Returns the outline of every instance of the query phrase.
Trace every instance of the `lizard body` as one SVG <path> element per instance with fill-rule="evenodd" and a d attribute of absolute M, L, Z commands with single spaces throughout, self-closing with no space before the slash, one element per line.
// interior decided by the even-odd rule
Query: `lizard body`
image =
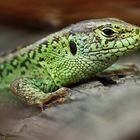
<path fill-rule="evenodd" d="M 132 25 L 120 20 L 112 18 L 104 18 L 106 19 L 89 20 L 72 25 L 71 26 L 60 31 L 50 35 L 37 42 L 19 50 L 13 53 L 8 54 L 2 58 L 0 58 L 0 90 L 5 88 L 10 89 L 22 100 L 31 105 L 35 105 L 35 104 L 40 106 L 51 99 L 55 95 L 56 97 L 58 93 L 56 90 L 64 86 L 68 86 L 78 82 L 89 78 L 94 75 L 103 71 L 113 64 L 120 57 L 126 54 L 134 51 L 140 47 L 140 28 L 136 26 Z"/>

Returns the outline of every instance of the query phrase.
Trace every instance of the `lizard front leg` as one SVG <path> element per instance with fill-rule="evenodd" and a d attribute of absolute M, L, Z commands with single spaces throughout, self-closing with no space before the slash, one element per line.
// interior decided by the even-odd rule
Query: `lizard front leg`
<path fill-rule="evenodd" d="M 11 83 L 11 89 L 14 94 L 27 104 L 30 105 L 36 105 L 42 108 L 44 105 L 45 104 L 50 101 L 50 100 L 59 98 L 63 97 L 67 94 L 68 90 L 67 88 L 61 88 L 53 92 L 49 91 L 47 92 L 48 89 L 46 89 L 48 85 L 45 83 L 43 83 L 47 80 L 42 79 L 42 82 L 41 79 L 31 78 L 25 77 L 23 78 L 19 78 L 15 80 Z M 57 88 L 59 87 L 54 87 L 54 89 Z M 54 86 L 53 84 L 52 86 Z"/>
<path fill-rule="evenodd" d="M 104 85 L 114 84 L 118 83 L 115 81 L 119 78 L 122 78 L 129 75 L 135 75 L 139 73 L 139 70 L 137 66 L 133 65 L 122 65 L 114 64 L 102 72 L 97 74 L 94 78 L 97 80 L 101 81 Z"/>
<path fill-rule="evenodd" d="M 98 75 L 125 75 L 123 76 L 127 75 L 140 73 L 139 72 L 139 70 L 137 66 L 135 65 L 124 65 L 114 64 L 108 68 Z"/>

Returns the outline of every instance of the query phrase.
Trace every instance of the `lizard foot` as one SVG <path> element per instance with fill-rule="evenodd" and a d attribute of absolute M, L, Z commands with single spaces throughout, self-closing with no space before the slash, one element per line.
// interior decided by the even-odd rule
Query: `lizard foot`
<path fill-rule="evenodd" d="M 70 98 L 71 94 L 70 93 L 70 89 L 65 87 L 63 87 L 59 89 L 54 92 L 52 92 L 53 96 L 52 97 L 49 101 L 44 104 L 44 107 L 47 108 L 54 106 L 54 105 L 66 103 L 66 102 L 72 100 Z"/>
<path fill-rule="evenodd" d="M 62 103 L 66 101 L 67 100 L 69 96 L 68 97 L 69 93 L 68 95 L 70 89 L 63 87 L 53 92 L 50 92 L 46 93 L 42 91 L 39 87 L 37 87 L 33 81 L 33 79 L 29 78 L 19 78 L 17 79 L 11 83 L 11 89 L 14 94 L 21 100 L 25 102 L 26 104 L 31 105 L 35 105 L 41 107 L 42 110 L 47 104 L 51 105 L 52 102 Z"/>

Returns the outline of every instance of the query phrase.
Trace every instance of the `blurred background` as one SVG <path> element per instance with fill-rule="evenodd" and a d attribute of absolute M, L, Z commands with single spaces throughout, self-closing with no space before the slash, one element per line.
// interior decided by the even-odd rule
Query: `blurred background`
<path fill-rule="evenodd" d="M 5 104 L 1 102 L 4 101 L 4 97 L 0 95 L 0 140 L 46 140 L 46 138 L 50 140 L 117 140 L 140 140 L 140 108 L 139 110 L 140 102 L 140 77 L 135 78 L 130 76 L 125 82 L 123 80 L 117 81 L 117 86 L 104 86 L 98 81 L 90 83 L 86 83 L 73 89 L 72 89 L 77 100 L 71 103 L 58 106 L 47 109 L 41 112 L 40 110 L 30 107 L 18 102 L 17 98 L 13 94 L 9 93 L 10 100 Z M 66 26 L 82 20 L 89 19 L 109 17 L 113 17 L 121 19 L 133 24 L 140 25 L 140 0 L 0 0 L 0 52 L 22 45 L 29 44 L 53 32 L 57 31 Z M 140 67 L 140 53 L 138 53 L 124 58 L 121 62 L 124 64 L 130 63 L 135 64 Z M 7 99 L 7 94 L 3 94 Z M 10 104 L 11 100 L 13 104 Z"/>
<path fill-rule="evenodd" d="M 139 21 L 140 13 L 140 0 L 105 0 L 107 1 L 99 0 L 44 0 L 7 0 L 1 0 L 0 3 L 0 51 L 9 48 L 26 43 L 34 41 L 44 36 L 49 33 L 60 29 L 61 28 L 81 20 L 88 19 L 108 17 L 114 17 L 122 19 L 133 24 L 140 25 L 140 19 Z"/>
<path fill-rule="evenodd" d="M 56 28 L 62 27 L 70 24 L 80 20 L 88 19 L 92 18 L 113 17 L 117 17 L 136 24 L 140 24 L 140 21 L 138 20 L 140 16 L 140 1 L 138 0 L 105 0 L 107 1 L 99 0 L 67 0 L 29 0 L 5 0 L 0 2 L 0 20 L 1 24 L 4 24 L 18 26 L 27 26 L 28 28 L 32 28 L 34 27 L 35 29 L 42 28 L 46 29 L 49 25 Z"/>

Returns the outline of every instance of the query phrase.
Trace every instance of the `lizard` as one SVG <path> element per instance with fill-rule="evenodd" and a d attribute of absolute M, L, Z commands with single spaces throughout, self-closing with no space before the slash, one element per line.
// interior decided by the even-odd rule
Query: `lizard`
<path fill-rule="evenodd" d="M 101 19 L 94 19 L 82 21 L 65 28 L 57 32 L 53 33 L 34 43 L 16 51 L 8 54 L 0 58 L 0 90 L 5 89 L 11 90 L 19 99 L 29 105 L 35 105 L 41 107 L 46 103 L 50 101 L 52 98 L 61 96 L 68 91 L 64 88 L 89 78 L 92 76 L 103 72 L 118 60 L 120 57 L 133 52 L 140 47 L 140 28 L 136 26 L 115 18 L 103 18 Z"/>

